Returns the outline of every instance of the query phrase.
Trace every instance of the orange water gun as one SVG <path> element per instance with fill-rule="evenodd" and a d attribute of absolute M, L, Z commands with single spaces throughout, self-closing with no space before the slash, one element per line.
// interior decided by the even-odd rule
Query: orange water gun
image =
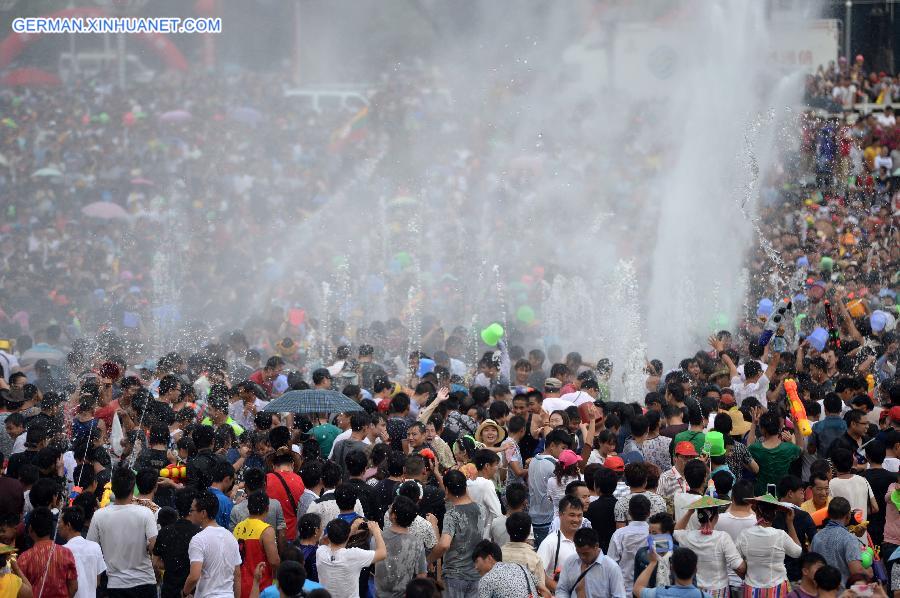
<path fill-rule="evenodd" d="M 176 480 L 187 478 L 187 468 L 183 465 L 171 464 L 160 470 L 160 477 Z"/>
<path fill-rule="evenodd" d="M 867 388 L 867 392 L 870 398 L 874 399 L 875 379 L 874 375 L 870 373 L 866 377 Z"/>
<path fill-rule="evenodd" d="M 811 424 L 808 419 L 804 406 L 798 395 L 797 384 L 794 379 L 786 379 L 784 382 L 784 388 L 789 402 L 791 415 L 800 434 L 805 437 L 810 436 L 812 432 Z"/>
<path fill-rule="evenodd" d="M 851 520 L 849 524 L 848 529 L 858 530 L 860 526 L 864 527 L 868 525 L 868 521 L 862 519 L 862 512 L 859 510 L 854 510 L 851 514 Z M 811 517 L 816 527 L 821 527 L 825 522 L 828 517 L 827 513 L 828 507 L 826 506 L 812 513 Z"/>

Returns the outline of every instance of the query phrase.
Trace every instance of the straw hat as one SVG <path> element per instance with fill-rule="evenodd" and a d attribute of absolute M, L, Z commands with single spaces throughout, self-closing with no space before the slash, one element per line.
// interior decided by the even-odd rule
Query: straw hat
<path fill-rule="evenodd" d="M 501 426 L 495 421 L 491 419 L 486 419 L 477 427 L 475 434 L 475 439 L 479 442 L 483 442 L 482 437 L 482 432 L 485 427 L 493 426 L 497 430 L 498 436 L 498 443 L 503 441 L 506 436 L 506 432 L 502 426 Z"/>
<path fill-rule="evenodd" d="M 748 432 L 752 425 L 750 422 L 745 421 L 742 412 L 736 410 L 728 410 L 727 415 L 732 419 L 732 430 L 730 435 L 735 436 L 742 436 Z"/>
<path fill-rule="evenodd" d="M 714 508 L 731 504 L 731 501 L 715 498 L 705 495 L 695 501 L 686 507 L 688 510 L 692 510 Z"/>
<path fill-rule="evenodd" d="M 764 495 L 746 499 L 746 501 L 752 504 L 773 506 L 784 511 L 790 511 L 791 509 L 780 502 L 773 496 L 768 493 Z"/>

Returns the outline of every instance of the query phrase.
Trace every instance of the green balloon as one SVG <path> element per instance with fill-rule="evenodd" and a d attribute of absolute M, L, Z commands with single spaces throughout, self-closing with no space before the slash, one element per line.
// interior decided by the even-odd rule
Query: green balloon
<path fill-rule="evenodd" d="M 866 547 L 861 554 L 861 564 L 863 568 L 867 568 L 871 567 L 874 559 L 874 550 L 870 547 Z"/>
<path fill-rule="evenodd" d="M 730 325 L 730 321 L 727 315 L 720 313 L 713 318 L 711 324 L 713 325 L 711 327 L 716 330 L 720 330 L 727 329 Z"/>
<path fill-rule="evenodd" d="M 398 264 L 403 268 L 409 267 L 412 263 L 412 259 L 408 252 L 398 252 L 394 257 Z"/>
<path fill-rule="evenodd" d="M 337 255 L 332 258 L 332 263 L 335 268 L 339 268 L 348 265 L 348 261 L 346 256 L 341 255 Z"/>
<path fill-rule="evenodd" d="M 499 341 L 502 337 L 504 333 L 503 327 L 498 323 L 493 323 L 481 331 L 481 337 L 485 344 L 489 346 L 496 346 Z"/>
<path fill-rule="evenodd" d="M 531 324 L 535 319 L 535 313 L 534 309 L 527 305 L 523 305 L 517 309 L 516 314 L 517 319 L 523 323 L 527 324 Z"/>

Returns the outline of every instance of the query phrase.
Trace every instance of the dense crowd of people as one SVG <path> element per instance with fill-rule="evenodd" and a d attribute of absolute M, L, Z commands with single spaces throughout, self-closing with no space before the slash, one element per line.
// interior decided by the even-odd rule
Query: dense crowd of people
<path fill-rule="evenodd" d="M 796 151 L 762 183 L 764 243 L 749 258 L 752 299 L 747 318 L 716 333 L 676 364 L 647 359 L 644 397 L 615 396 L 622 364 L 537 342 L 533 334 L 511 326 L 503 339 L 473 348 L 471 326 L 443 327 L 436 318 L 423 318 L 415 335 L 402 316 L 352 327 L 338 316 L 320 327 L 295 305 L 310 305 L 304 290 L 279 279 L 281 302 L 199 346 L 150 349 L 151 326 L 176 318 L 189 336 L 202 337 L 159 298 L 172 291 L 199 316 L 221 318 L 252 294 L 268 263 L 259 256 L 260 229 L 305 218 L 344 192 L 347 170 L 363 186 L 359 166 L 386 149 L 378 127 L 413 134 L 424 111 L 422 88 L 392 81 L 370 105 L 372 134 L 360 139 L 341 127 L 349 115 L 298 111 L 262 75 L 173 81 L 128 95 L 100 85 L 2 95 L 0 188 L 7 211 L 0 229 L 0 346 L 0 462 L 0 596 L 172 596 L 493 597 L 780 597 L 900 595 L 900 383 L 896 328 L 900 257 L 895 170 L 900 154 L 892 108 L 857 116 L 852 107 L 860 102 L 888 105 L 897 94 L 894 77 L 869 72 L 862 57 L 821 68 L 807 83 L 807 102 L 832 114 L 805 113 L 798 125 Z M 351 402 L 338 411 L 269 408 L 271 402 L 296 391 L 310 404 L 339 395 Z M 80 211 L 90 201 L 125 196 L 129 220 L 91 218 Z M 463 187 L 476 166 L 463 157 L 438 177 L 448 194 Z M 185 277 L 155 247 L 182 241 L 193 270 Z M 329 263 L 331 247 L 310 244 L 310 262 Z M 157 118 L 176 108 L 189 116 Z M 261 203 L 241 201 L 250 191 Z"/>

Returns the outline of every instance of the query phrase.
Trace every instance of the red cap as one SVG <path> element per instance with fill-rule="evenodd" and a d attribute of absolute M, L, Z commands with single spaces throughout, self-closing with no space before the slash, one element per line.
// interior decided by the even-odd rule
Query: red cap
<path fill-rule="evenodd" d="M 895 406 L 890 408 L 890 416 L 892 420 L 900 422 L 900 406 Z"/>
<path fill-rule="evenodd" d="M 611 456 L 606 458 L 603 464 L 606 468 L 616 472 L 620 472 L 624 471 L 624 461 L 620 457 L 616 456 Z"/>
<path fill-rule="evenodd" d="M 680 441 L 676 446 L 675 450 L 675 454 L 678 455 L 692 457 L 697 457 L 698 455 L 697 451 L 693 444 L 689 441 Z"/>

